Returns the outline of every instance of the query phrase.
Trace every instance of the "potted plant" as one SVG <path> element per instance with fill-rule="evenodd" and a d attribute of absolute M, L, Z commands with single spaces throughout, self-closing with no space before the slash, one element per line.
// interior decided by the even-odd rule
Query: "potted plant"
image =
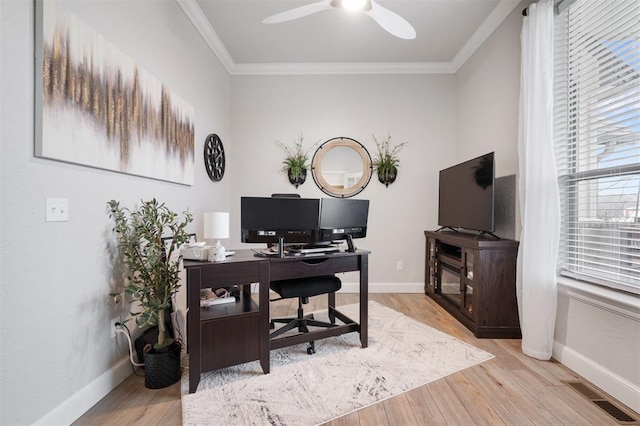
<path fill-rule="evenodd" d="M 189 234 L 184 230 L 193 219 L 189 212 L 185 211 L 181 217 L 167 208 L 165 204 L 154 199 L 144 202 L 136 209 L 132 210 L 120 206 L 119 202 L 112 200 L 108 202 L 109 216 L 115 222 L 114 230 L 122 258 L 127 270 L 125 286 L 121 292 L 113 295 L 120 297 L 124 294 L 139 305 L 140 311 L 130 313 L 139 327 L 158 326 L 158 341 L 144 353 L 145 369 L 145 385 L 149 388 L 160 388 L 175 383 L 180 377 L 180 344 L 167 334 L 165 312 L 171 309 L 172 298 L 180 287 L 178 250 L 182 244 L 189 241 Z"/>
<path fill-rule="evenodd" d="M 316 144 L 312 145 L 309 149 L 305 150 L 303 148 L 303 136 L 300 134 L 297 141 L 293 143 L 293 147 L 276 140 L 276 143 L 285 151 L 286 155 L 284 160 L 282 170 L 287 173 L 289 181 L 297 188 L 305 182 L 309 165 L 309 152 Z"/>
<path fill-rule="evenodd" d="M 378 180 L 387 186 L 395 181 L 398 173 L 399 159 L 396 154 L 408 143 L 407 141 L 391 147 L 391 137 L 389 133 L 388 138 L 380 142 L 373 136 L 377 149 L 377 155 L 372 164 L 377 173 Z"/>

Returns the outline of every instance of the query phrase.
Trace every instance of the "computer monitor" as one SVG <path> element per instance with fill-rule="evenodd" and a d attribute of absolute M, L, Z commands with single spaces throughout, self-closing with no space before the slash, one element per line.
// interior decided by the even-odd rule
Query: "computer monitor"
<path fill-rule="evenodd" d="M 318 240 L 328 242 L 342 240 L 346 240 L 350 246 L 349 249 L 353 249 L 351 240 L 358 238 L 365 238 L 367 233 L 368 214 L 369 206 L 369 200 L 337 198 L 322 198 L 320 206 L 320 227 Z"/>
<path fill-rule="evenodd" d="M 319 227 L 320 199 L 267 197 L 241 197 L 241 241 L 245 243 L 279 243 L 281 239 L 285 243 L 296 243 L 309 244 L 315 242 L 317 233 Z"/>

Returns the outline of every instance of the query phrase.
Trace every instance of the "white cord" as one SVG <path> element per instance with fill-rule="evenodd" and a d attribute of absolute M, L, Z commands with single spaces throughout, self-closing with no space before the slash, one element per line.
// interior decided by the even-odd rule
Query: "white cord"
<path fill-rule="evenodd" d="M 130 359 L 131 363 L 135 366 L 141 367 L 144 366 L 144 363 L 136 363 L 133 358 L 132 344 L 131 339 L 128 333 L 120 328 L 116 328 L 116 333 L 121 333 L 125 335 L 127 337 L 129 345 Z"/>

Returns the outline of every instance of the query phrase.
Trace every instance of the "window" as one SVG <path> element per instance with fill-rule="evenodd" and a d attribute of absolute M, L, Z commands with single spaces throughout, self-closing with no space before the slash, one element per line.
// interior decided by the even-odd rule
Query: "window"
<path fill-rule="evenodd" d="M 576 0 L 557 15 L 555 25 L 555 133 L 562 211 L 559 268 L 559 274 L 633 293 L 640 294 L 640 0 Z"/>

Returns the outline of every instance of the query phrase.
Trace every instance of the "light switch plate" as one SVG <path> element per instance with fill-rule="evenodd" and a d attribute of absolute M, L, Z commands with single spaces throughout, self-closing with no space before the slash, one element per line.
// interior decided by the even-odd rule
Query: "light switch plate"
<path fill-rule="evenodd" d="M 60 222 L 69 220 L 69 216 L 68 199 L 64 198 L 46 198 L 46 213 L 45 220 L 48 222 Z"/>

